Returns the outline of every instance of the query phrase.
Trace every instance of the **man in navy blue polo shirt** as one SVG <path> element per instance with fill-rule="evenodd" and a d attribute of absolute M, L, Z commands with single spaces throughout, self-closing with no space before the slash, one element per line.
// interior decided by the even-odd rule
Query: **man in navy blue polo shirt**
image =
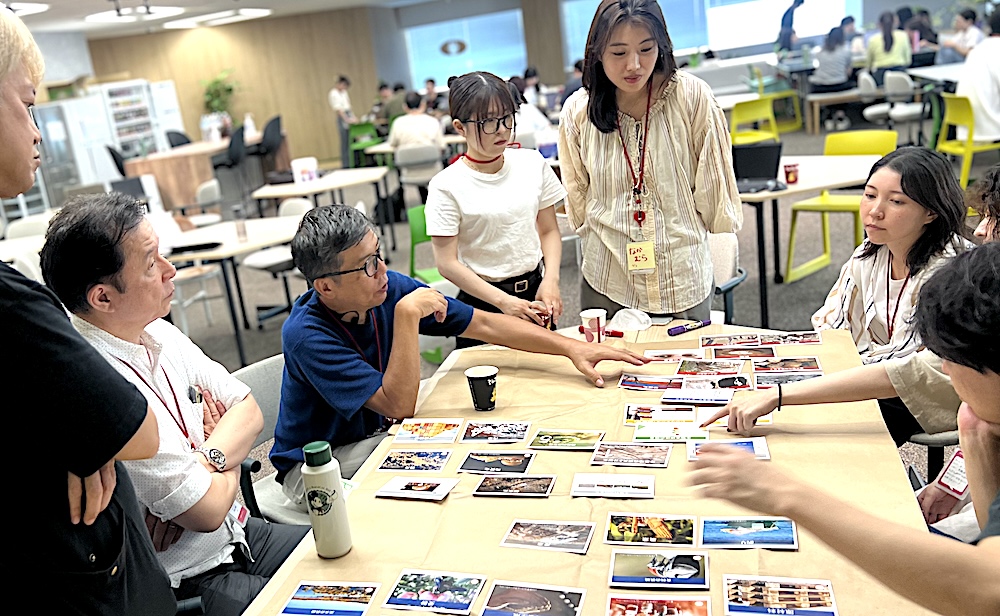
<path fill-rule="evenodd" d="M 306 214 L 291 245 L 295 264 L 314 287 L 299 299 L 282 329 L 285 362 L 279 415 L 271 457 L 287 497 L 301 505 L 301 447 L 314 440 L 330 441 L 345 477 L 351 477 L 383 437 L 387 418 L 403 419 L 414 415 L 420 377 L 418 335 L 463 336 L 534 352 L 567 356 L 598 387 L 605 383 L 594 367 L 602 360 L 624 361 L 638 365 L 648 361 L 629 351 L 580 342 L 510 316 L 479 311 L 397 272 L 388 271 L 381 257 L 378 238 L 370 222 L 359 211 L 342 205 L 314 209 Z"/>

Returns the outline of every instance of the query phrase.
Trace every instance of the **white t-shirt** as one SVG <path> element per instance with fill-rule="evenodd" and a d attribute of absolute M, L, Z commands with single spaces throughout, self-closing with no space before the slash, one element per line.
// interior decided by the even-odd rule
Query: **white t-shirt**
<path fill-rule="evenodd" d="M 972 25 L 960 32 L 951 39 L 960 46 L 968 50 L 975 48 L 979 43 L 983 41 L 986 37 L 983 31 L 975 25 Z"/>
<path fill-rule="evenodd" d="M 539 110 L 536 106 L 529 104 L 522 104 L 515 115 L 516 125 L 516 129 L 518 134 L 536 133 L 548 130 L 552 130 L 555 128 L 546 115 Z"/>
<path fill-rule="evenodd" d="M 332 109 L 338 112 L 343 111 L 350 115 L 352 111 L 349 95 L 347 90 L 339 90 L 338 88 L 334 88 L 329 92 L 328 99 L 329 103 Z"/>
<path fill-rule="evenodd" d="M 444 149 L 443 133 L 439 121 L 434 117 L 424 114 L 408 114 L 399 117 L 393 122 L 389 135 L 389 143 L 394 148 L 411 145 L 435 145 L 441 149 Z"/>
<path fill-rule="evenodd" d="M 1000 36 L 991 36 L 981 42 L 969 52 L 966 61 L 962 66 L 956 90 L 956 95 L 968 97 L 973 108 L 975 121 L 974 134 L 975 140 L 989 142 L 1000 140 Z M 966 139 L 965 129 L 961 127 L 958 131 L 958 139 Z"/>
<path fill-rule="evenodd" d="M 536 225 L 538 212 L 565 199 L 566 191 L 550 167 L 538 151 L 530 149 L 507 149 L 504 155 L 504 166 L 495 174 L 487 174 L 476 171 L 460 160 L 436 175 L 430 182 L 425 214 L 427 231 L 430 236 L 458 237 L 458 259 L 477 274 L 488 281 L 497 281 L 533 271 L 542 258 L 541 245 Z"/>

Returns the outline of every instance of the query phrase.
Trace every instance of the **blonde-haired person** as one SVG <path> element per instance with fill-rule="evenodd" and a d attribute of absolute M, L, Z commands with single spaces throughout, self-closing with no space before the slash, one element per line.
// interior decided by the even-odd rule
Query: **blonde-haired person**
<path fill-rule="evenodd" d="M 706 82 L 677 69 L 663 14 L 656 0 L 605 0 L 599 5 L 589 33 L 582 88 L 568 98 L 561 114 L 559 144 L 562 178 L 568 192 L 567 211 L 570 223 L 583 240 L 583 257 L 580 302 L 586 308 L 605 308 L 610 314 L 625 306 L 652 314 L 697 320 L 708 319 L 714 283 L 707 233 L 736 232 L 742 224 L 741 204 L 733 171 L 731 145 L 725 117 Z"/>
<path fill-rule="evenodd" d="M 55 429 L 40 428 L 46 446 L 24 468 L 23 457 L 12 452 L 6 458 L 17 493 L 28 494 L 28 483 L 43 491 L 43 506 L 30 508 L 6 505 L 0 518 L 1 525 L 32 538 L 27 544 L 15 543 L 0 556 L 0 574 L 7 585 L 30 597 L 44 597 L 48 611 L 61 613 L 166 615 L 175 613 L 177 607 L 165 573 L 154 552 L 128 475 L 116 460 L 149 458 L 156 453 L 159 436 L 156 420 L 139 391 L 124 380 L 73 329 L 52 292 L 0 262 L 0 386 L 11 393 L 30 383 L 31 412 L 10 413 L 8 427 L 16 435 L 39 434 L 39 417 Z M 43 58 L 28 29 L 10 10 L 0 4 L 0 198 L 11 198 L 31 188 L 40 160 L 38 149 L 41 138 L 30 111 L 44 70 Z"/>

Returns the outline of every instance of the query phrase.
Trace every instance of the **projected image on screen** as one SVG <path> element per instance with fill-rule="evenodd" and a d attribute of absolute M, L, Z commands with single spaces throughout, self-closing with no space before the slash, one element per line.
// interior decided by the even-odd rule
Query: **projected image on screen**
<path fill-rule="evenodd" d="M 714 50 L 721 50 L 765 44 L 775 41 L 779 32 L 782 14 L 791 6 L 791 0 L 708 0 L 706 13 L 708 46 Z M 838 25 L 844 16 L 851 14 L 848 9 L 857 3 L 844 0 L 808 0 L 794 12 L 794 29 L 799 39 L 824 35 L 833 27 Z"/>

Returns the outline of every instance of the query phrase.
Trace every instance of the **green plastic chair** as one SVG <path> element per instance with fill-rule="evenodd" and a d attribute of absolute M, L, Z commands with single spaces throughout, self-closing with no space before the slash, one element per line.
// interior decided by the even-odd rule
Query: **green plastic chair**
<path fill-rule="evenodd" d="M 424 205 L 412 207 L 407 210 L 407 215 L 411 238 L 410 255 L 410 267 L 409 276 L 429 285 L 445 280 L 436 267 L 417 269 L 415 265 L 415 247 L 419 244 L 431 242 L 431 237 L 427 234 L 426 227 Z"/>
<path fill-rule="evenodd" d="M 350 159 L 347 163 L 349 167 L 362 166 L 357 164 L 358 155 L 359 151 L 363 155 L 364 150 L 369 147 L 383 142 L 385 140 L 378 136 L 377 127 L 372 123 L 358 123 L 350 125 L 348 134 L 349 144 Z"/>

